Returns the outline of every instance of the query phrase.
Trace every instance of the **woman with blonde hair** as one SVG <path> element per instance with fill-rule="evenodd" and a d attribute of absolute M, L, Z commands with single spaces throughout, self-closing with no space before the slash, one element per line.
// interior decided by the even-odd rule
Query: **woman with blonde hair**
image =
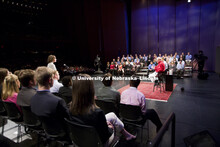
<path fill-rule="evenodd" d="M 104 146 L 109 146 L 112 142 L 113 139 L 115 135 L 109 132 L 109 128 L 115 129 L 116 132 L 120 132 L 125 138 L 126 140 L 130 140 L 135 138 L 137 137 L 133 135 L 128 132 L 124 129 L 124 125 L 120 119 L 112 112 L 105 115 L 104 114 L 102 110 L 96 106 L 94 97 L 95 95 L 94 85 L 92 80 L 91 80 L 89 75 L 85 74 L 80 74 L 73 80 L 72 85 L 72 102 L 70 106 L 70 111 L 71 115 L 70 119 L 73 121 L 77 120 L 75 118 L 79 119 L 85 123 L 87 125 L 93 126 L 96 130 Z"/>
<path fill-rule="evenodd" d="M 57 70 L 55 64 L 53 63 L 57 62 L 56 56 L 54 55 L 49 55 L 47 60 L 48 64 L 47 67 L 48 67 L 54 70 Z"/>
<path fill-rule="evenodd" d="M 17 96 L 19 91 L 20 83 L 20 81 L 19 81 L 17 76 L 13 74 L 9 74 L 11 75 L 6 76 L 3 83 L 2 92 L 2 100 L 6 102 L 11 102 L 15 103 L 19 110 L 21 111 L 20 107 L 16 104 L 17 100 Z"/>

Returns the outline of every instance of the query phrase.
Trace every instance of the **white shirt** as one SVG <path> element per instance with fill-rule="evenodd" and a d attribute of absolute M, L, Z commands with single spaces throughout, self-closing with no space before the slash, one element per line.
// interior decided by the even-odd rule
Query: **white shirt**
<path fill-rule="evenodd" d="M 53 80 L 53 82 L 54 82 L 52 87 L 50 88 L 50 92 L 53 93 L 58 93 L 61 86 L 62 88 L 63 84 L 58 82 L 58 80 Z"/>
<path fill-rule="evenodd" d="M 57 70 L 55 64 L 53 62 L 49 62 L 51 63 L 48 63 L 47 67 L 53 69 L 53 70 Z"/>

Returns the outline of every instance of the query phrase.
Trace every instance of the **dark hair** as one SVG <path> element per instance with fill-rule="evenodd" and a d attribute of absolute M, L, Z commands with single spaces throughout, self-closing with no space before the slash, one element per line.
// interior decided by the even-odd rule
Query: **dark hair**
<path fill-rule="evenodd" d="M 4 68 L 0 68 L 0 85 L 3 84 L 5 78 L 8 74 L 9 70 L 8 72 L 8 69 Z"/>
<path fill-rule="evenodd" d="M 136 79 L 137 80 L 132 79 L 134 80 L 130 80 L 130 86 L 132 87 L 136 87 L 137 88 L 140 83 L 140 79 L 137 77 L 132 77 Z"/>
<path fill-rule="evenodd" d="M 64 87 L 68 87 L 71 86 L 71 76 L 64 76 L 62 79 L 62 83 Z"/>
<path fill-rule="evenodd" d="M 103 78 L 104 78 L 102 82 L 105 86 L 111 86 L 112 84 L 112 74 L 108 73 L 106 74 L 105 74 Z"/>
<path fill-rule="evenodd" d="M 80 115 L 87 114 L 92 111 L 97 107 L 95 103 L 94 97 L 95 95 L 94 85 L 92 80 L 91 80 L 89 75 L 85 74 L 79 74 L 72 82 L 72 102 L 70 107 L 70 111 L 72 114 L 73 115 Z M 79 78 L 81 79 L 78 79 Z M 83 79 L 84 78 L 86 79 Z"/>
<path fill-rule="evenodd" d="M 26 70 L 22 70 L 19 74 L 19 79 L 21 83 L 21 85 L 25 87 L 29 87 L 29 83 L 30 81 L 34 81 L 34 72 L 35 74 L 34 70 L 28 69 L 24 69 Z"/>

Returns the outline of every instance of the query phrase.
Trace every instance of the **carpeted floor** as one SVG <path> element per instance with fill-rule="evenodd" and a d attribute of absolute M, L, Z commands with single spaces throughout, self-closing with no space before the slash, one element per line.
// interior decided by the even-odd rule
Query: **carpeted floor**
<path fill-rule="evenodd" d="M 138 85 L 138 90 L 144 94 L 146 99 L 149 99 L 158 101 L 162 101 L 167 102 L 172 93 L 172 91 L 166 91 L 161 89 L 161 93 L 160 90 L 160 88 L 156 88 L 156 86 L 153 93 L 153 89 L 154 83 L 146 82 L 141 82 L 139 86 Z M 123 87 L 118 90 L 121 93 L 125 90 L 129 88 L 131 86 L 127 85 Z M 173 87 L 174 90 L 177 84 L 174 84 Z M 165 87 L 164 88 L 165 90 Z"/>

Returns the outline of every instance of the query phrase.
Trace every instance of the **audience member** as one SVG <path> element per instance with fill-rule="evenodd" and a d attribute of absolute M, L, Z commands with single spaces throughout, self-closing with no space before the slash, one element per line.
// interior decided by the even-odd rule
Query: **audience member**
<path fill-rule="evenodd" d="M 0 95 L 1 97 L 0 98 L 2 98 L 2 88 L 4 81 L 5 77 L 9 75 L 9 73 L 8 69 L 4 68 L 0 68 Z"/>
<path fill-rule="evenodd" d="M 148 70 L 149 72 L 153 72 L 155 67 L 155 64 L 153 64 L 152 60 L 148 66 Z"/>
<path fill-rule="evenodd" d="M 136 79 L 138 80 L 130 80 L 130 88 L 126 89 L 128 90 L 123 91 L 121 95 L 121 99 L 120 103 L 129 105 L 140 106 L 143 114 L 143 118 L 145 119 L 149 119 L 150 120 L 156 125 L 157 129 L 157 133 L 162 126 L 162 124 L 158 116 L 158 115 L 154 109 L 147 109 L 146 106 L 146 102 L 144 94 L 137 90 L 137 86 L 138 87 L 140 83 L 140 79 Z"/>
<path fill-rule="evenodd" d="M 97 99 L 101 100 L 108 101 L 115 103 L 115 105 L 118 110 L 116 110 L 118 113 L 120 101 L 120 94 L 116 89 L 112 87 L 112 75 L 109 73 L 108 73 L 104 75 L 104 78 L 102 82 L 104 85 L 104 86 L 98 89 L 97 96 L 96 95 Z"/>
<path fill-rule="evenodd" d="M 57 62 L 56 56 L 54 55 L 49 55 L 47 61 L 48 62 L 47 67 L 48 67 L 54 70 L 57 70 L 55 64 L 53 63 Z"/>
<path fill-rule="evenodd" d="M 158 74 L 158 73 L 166 71 L 165 70 L 165 66 L 163 60 L 162 62 L 162 58 L 159 57 L 157 60 L 158 64 L 155 68 L 155 72 L 151 73 L 149 76 L 150 80 L 153 82 L 158 78 L 156 77 Z"/>
<path fill-rule="evenodd" d="M 21 71 L 19 75 L 20 75 L 19 77 L 22 87 L 18 94 L 17 99 L 17 104 L 20 106 L 30 106 L 31 99 L 36 93 L 36 89 L 34 87 L 36 84 L 34 77 L 34 71 L 29 69 L 27 69 L 22 71 Z"/>
<path fill-rule="evenodd" d="M 71 76 L 64 76 L 62 80 L 63 87 L 60 87 L 59 89 L 59 93 L 58 91 L 59 96 L 65 100 L 66 104 L 69 104 L 72 100 L 72 81 Z"/>
<path fill-rule="evenodd" d="M 13 74 L 11 74 L 5 77 L 2 89 L 2 99 L 3 101 L 15 103 L 20 112 L 21 112 L 21 108 L 16 104 L 17 100 L 17 96 L 19 91 L 20 84 L 20 81 L 19 81 L 17 76 Z"/>
<path fill-rule="evenodd" d="M 64 85 L 58 81 L 60 78 L 59 72 L 57 71 L 53 71 L 53 85 L 50 89 L 51 94 L 52 93 L 56 93 L 55 94 L 59 92 L 60 87 L 61 87 Z"/>
<path fill-rule="evenodd" d="M 61 134 L 65 135 L 63 126 L 64 122 L 64 118 L 68 118 L 69 114 L 65 101 L 61 98 L 54 95 L 50 92 L 50 88 L 52 87 L 53 83 L 53 70 L 49 68 L 42 66 L 43 67 L 38 67 L 35 72 L 35 77 L 38 84 L 38 90 L 36 94 L 32 97 L 31 102 L 31 109 L 34 114 L 36 114 L 42 121 L 42 118 L 48 118 L 48 120 L 53 124 L 49 124 L 50 127 L 53 132 L 53 134 Z"/>
<path fill-rule="evenodd" d="M 191 63 L 192 59 L 192 54 L 191 56 L 190 52 L 188 52 L 185 58 L 186 64 L 189 65 Z"/>
<path fill-rule="evenodd" d="M 184 70 L 184 66 L 182 62 L 184 62 L 180 60 L 178 63 L 176 68 L 177 78 L 182 78 Z"/>
<path fill-rule="evenodd" d="M 115 128 L 116 132 L 120 132 L 125 138 L 126 140 L 130 140 L 136 137 L 131 134 L 124 129 L 124 125 L 120 119 L 112 112 L 105 115 L 104 115 L 103 111 L 96 106 L 94 98 L 94 94 L 95 94 L 93 82 L 92 80 L 79 80 L 76 78 L 77 79 L 73 81 L 73 89 L 72 94 L 73 92 L 72 102 L 70 107 L 70 111 L 72 115 L 70 119 L 74 121 L 76 120 L 76 118 L 82 121 L 87 125 L 93 126 L 96 129 L 103 144 L 107 145 L 111 144 L 112 140 L 114 136 L 114 132 L 111 136 L 111 133 L 109 132 L 109 128 Z M 91 76 L 85 74 L 80 74 L 79 76 L 89 77 Z"/>

